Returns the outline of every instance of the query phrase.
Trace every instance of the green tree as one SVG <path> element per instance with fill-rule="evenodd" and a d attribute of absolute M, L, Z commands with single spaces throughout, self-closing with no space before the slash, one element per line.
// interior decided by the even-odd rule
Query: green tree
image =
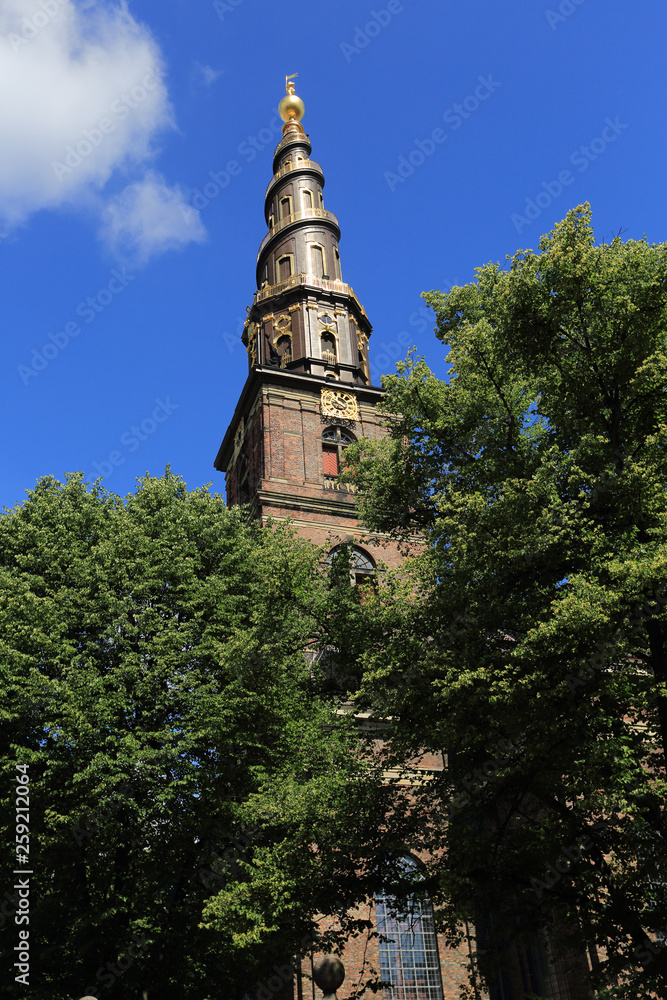
<path fill-rule="evenodd" d="M 360 442 L 346 450 L 347 479 L 354 481 L 366 525 L 400 539 L 422 532 L 426 547 L 411 565 L 411 585 L 399 600 L 389 587 L 359 607 L 368 641 L 360 662 L 358 700 L 391 717 L 391 745 L 398 761 L 427 748 L 448 752 L 447 770 L 417 793 L 423 814 L 431 824 L 429 869 L 442 916 L 454 937 L 457 920 L 477 917 L 488 970 L 498 954 L 527 927 L 573 928 L 576 941 L 600 950 L 593 981 L 604 997 L 667 996 L 667 857 L 665 812 L 667 719 L 667 246 L 619 238 L 596 246 L 588 204 L 573 210 L 532 250 L 518 251 L 505 266 L 486 264 L 468 286 L 424 294 L 437 317 L 437 336 L 448 348 L 449 377 L 443 382 L 412 355 L 383 381 L 389 436 L 379 443 Z"/>
<path fill-rule="evenodd" d="M 325 585 L 316 548 L 296 540 L 285 526 L 262 528 L 203 489 L 188 492 L 181 480 L 168 472 L 162 479 L 146 478 L 126 501 L 74 476 L 63 485 L 48 477 L 23 502 L 0 518 L 0 630 L 3 874 L 0 945 L 5 997 L 25 997 L 26 985 L 9 980 L 21 926 L 30 932 L 30 995 L 38 1000 L 71 1000 L 87 992 L 99 998 L 213 1000 L 238 995 L 300 948 L 307 951 L 318 944 L 312 913 L 328 909 L 326 885 L 282 906 L 279 884 L 268 876 L 264 859 L 280 849 L 284 811 L 311 817 L 320 828 L 349 781 L 359 802 L 370 795 L 369 773 L 330 703 L 318 697 L 305 651 L 327 645 L 326 624 L 335 609 L 338 591 Z M 16 924 L 22 905 L 14 891 L 14 869 L 31 871 L 29 924 Z M 28 777 L 30 838 L 16 828 L 15 804 Z M 261 886 L 249 905 L 246 883 Z M 207 906 L 218 919 L 203 920 Z"/>

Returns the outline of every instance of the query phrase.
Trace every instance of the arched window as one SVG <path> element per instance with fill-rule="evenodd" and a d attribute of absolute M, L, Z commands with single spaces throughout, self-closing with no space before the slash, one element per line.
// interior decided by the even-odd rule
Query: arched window
<path fill-rule="evenodd" d="M 304 210 L 312 209 L 313 205 L 312 192 L 307 189 L 302 189 L 302 202 Z"/>
<path fill-rule="evenodd" d="M 323 468 L 325 476 L 336 477 L 339 473 L 344 463 L 344 449 L 356 439 L 348 432 L 336 426 L 325 427 L 322 436 Z"/>
<path fill-rule="evenodd" d="M 316 277 L 322 278 L 324 274 L 324 252 L 322 246 L 315 244 L 311 244 L 310 248 L 311 266 L 311 273 Z"/>
<path fill-rule="evenodd" d="M 329 332 L 325 332 L 320 336 L 321 357 L 328 365 L 335 365 L 337 362 L 337 345 L 335 335 Z"/>
<path fill-rule="evenodd" d="M 353 546 L 351 553 L 352 557 L 351 562 L 351 568 L 352 582 L 357 586 L 361 586 L 374 585 L 375 581 L 376 568 L 373 560 L 369 553 L 359 547 Z M 342 549 L 340 545 L 333 548 L 328 555 L 326 562 L 331 566 L 341 553 Z"/>
<path fill-rule="evenodd" d="M 279 282 L 288 279 L 292 274 L 292 255 L 284 255 L 277 260 L 277 281 Z"/>
<path fill-rule="evenodd" d="M 280 215 L 281 219 L 287 218 L 292 214 L 292 210 L 291 206 L 292 200 L 291 196 L 284 196 L 280 202 Z"/>
<path fill-rule="evenodd" d="M 280 367 L 285 368 L 288 363 L 292 361 L 292 343 L 291 336 L 285 334 L 280 336 L 276 342 L 276 348 L 280 357 Z"/>
<path fill-rule="evenodd" d="M 379 943 L 380 975 L 385 984 L 383 1000 L 442 1000 L 443 992 L 438 949 L 432 905 L 426 893 L 418 891 L 400 902 L 389 892 L 383 891 L 375 895 L 375 912 Z M 418 864 L 412 857 L 406 856 L 398 861 L 401 876 L 418 876 Z"/>

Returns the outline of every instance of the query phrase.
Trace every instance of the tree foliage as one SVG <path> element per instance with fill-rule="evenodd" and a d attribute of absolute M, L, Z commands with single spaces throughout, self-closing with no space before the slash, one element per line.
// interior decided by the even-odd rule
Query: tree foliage
<path fill-rule="evenodd" d="M 430 872 L 445 923 L 477 916 L 490 969 L 491 956 L 528 927 L 575 928 L 577 941 L 599 949 L 594 983 L 610 997 L 667 996 L 665 766 L 667 730 L 667 247 L 634 240 L 595 244 L 589 206 L 579 206 L 540 241 L 538 251 L 519 250 L 504 267 L 492 263 L 478 269 L 472 284 L 423 296 L 437 316 L 437 336 L 448 348 L 449 377 L 443 382 L 412 355 L 383 381 L 389 436 L 379 443 L 361 441 L 346 450 L 347 480 L 353 480 L 367 527 L 404 539 L 421 531 L 427 544 L 412 566 L 412 587 L 399 599 L 388 589 L 361 606 L 368 638 L 358 674 L 358 701 L 392 715 L 392 744 L 398 760 L 426 748 L 448 752 L 447 770 L 419 792 L 423 812 L 432 822 Z"/>
<path fill-rule="evenodd" d="M 336 609 L 337 589 L 327 588 L 314 547 L 297 541 L 285 526 L 260 527 L 203 489 L 191 492 L 169 471 L 162 479 L 147 478 L 124 500 L 71 476 L 64 485 L 44 478 L 23 503 L 0 518 L 0 664 L 2 691 L 2 840 L 5 848 L 0 946 L 4 970 L 12 970 L 18 938 L 17 855 L 15 809 L 17 775 L 28 774 L 29 787 L 30 953 L 30 995 L 68 1000 L 86 993 L 105 999 L 176 997 L 210 1000 L 238 995 L 271 974 L 272 964 L 318 945 L 313 915 L 330 907 L 328 872 L 306 892 L 295 858 L 278 873 L 270 858 L 290 854 L 284 843 L 288 827 L 315 851 L 320 837 L 319 870 L 333 859 L 326 817 L 334 815 L 348 783 L 364 815 L 350 822 L 350 837 L 366 822 L 378 829 L 369 794 L 375 783 L 330 702 L 319 698 L 305 651 L 327 645 L 327 620 Z M 25 984 L 10 982 L 2 996 L 25 996 Z M 342 604 L 350 600 L 349 587 L 340 589 Z"/>

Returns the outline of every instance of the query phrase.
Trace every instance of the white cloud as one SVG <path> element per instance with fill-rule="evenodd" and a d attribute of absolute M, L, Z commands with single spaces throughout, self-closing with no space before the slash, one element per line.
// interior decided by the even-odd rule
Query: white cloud
<path fill-rule="evenodd" d="M 125 0 L 10 0 L 0 0 L 0 177 L 0 226 L 16 227 L 38 210 L 98 201 L 105 213 L 103 189 L 116 170 L 144 173 L 157 154 L 156 136 L 176 126 L 163 77 L 164 69 L 161 53 L 149 30 L 132 19 Z M 164 210 L 169 203 L 164 183 L 158 186 L 152 173 L 137 188 L 153 192 Z M 167 233 L 167 245 L 172 247 L 176 228 L 159 224 L 155 215 L 155 227 Z M 136 244 L 147 246 L 151 240 L 146 233 Z M 157 238 L 151 239 L 155 252 L 159 249 Z M 193 239 L 201 238 L 193 224 Z M 186 243 L 184 231 L 177 244 Z"/>
<path fill-rule="evenodd" d="M 222 77 L 224 71 L 214 69 L 208 65 L 199 63 L 197 60 L 194 65 L 193 76 L 193 80 L 202 82 L 206 87 L 211 86 L 221 75 Z"/>
<path fill-rule="evenodd" d="M 112 251 L 133 261 L 143 263 L 156 252 L 168 249 L 179 249 L 190 242 L 203 242 L 206 238 L 206 232 L 198 212 L 188 207 L 179 186 L 169 187 L 161 175 L 150 170 L 143 180 L 129 185 L 107 205 L 104 211 L 102 235 Z"/>

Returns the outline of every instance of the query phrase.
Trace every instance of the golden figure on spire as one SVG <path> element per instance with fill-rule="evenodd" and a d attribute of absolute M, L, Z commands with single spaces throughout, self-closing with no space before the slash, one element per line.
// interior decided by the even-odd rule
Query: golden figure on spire
<path fill-rule="evenodd" d="M 305 107 L 303 101 L 296 95 L 293 80 L 298 74 L 286 75 L 285 80 L 286 96 L 280 101 L 278 109 L 281 117 L 286 124 L 283 127 L 283 135 L 288 131 L 298 131 L 303 132 L 303 128 L 299 123 L 305 112 Z"/>

